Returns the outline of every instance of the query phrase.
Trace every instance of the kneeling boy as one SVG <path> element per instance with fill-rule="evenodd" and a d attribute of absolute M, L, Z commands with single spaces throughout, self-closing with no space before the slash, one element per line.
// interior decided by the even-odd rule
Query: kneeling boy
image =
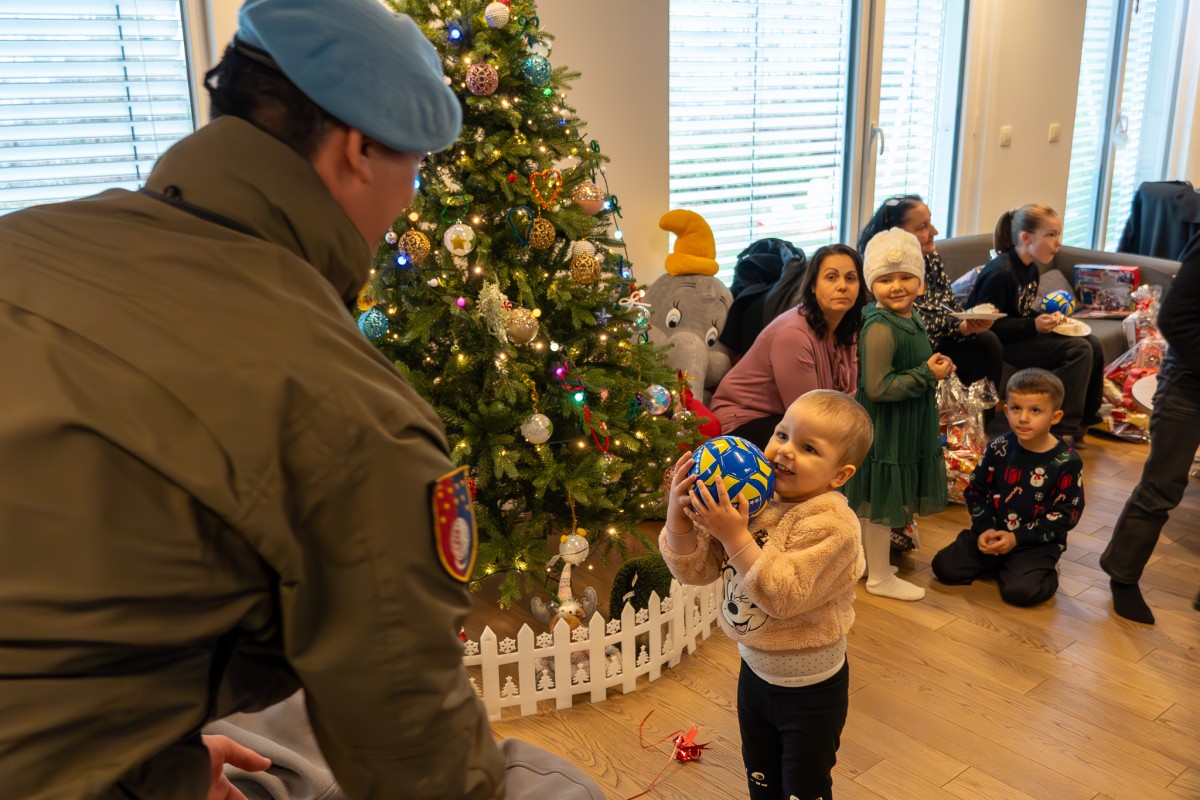
<path fill-rule="evenodd" d="M 1067 534 L 1078 521 L 1083 510 L 1082 461 L 1076 451 L 1049 432 L 1062 417 L 1063 383 L 1050 372 L 1037 368 L 1018 371 L 1007 383 L 1006 413 L 1012 432 L 990 441 L 964 495 L 971 515 L 971 528 L 960 533 L 955 541 L 935 555 L 931 566 L 938 581 L 945 584 L 969 584 L 977 578 L 995 575 L 1003 601 L 1019 606 L 1031 606 L 1051 598 L 1058 588 L 1057 563 L 1066 547 Z"/>

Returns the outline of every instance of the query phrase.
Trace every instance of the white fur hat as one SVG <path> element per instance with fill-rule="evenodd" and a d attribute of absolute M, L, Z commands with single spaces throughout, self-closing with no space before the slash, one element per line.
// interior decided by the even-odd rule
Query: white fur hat
<path fill-rule="evenodd" d="M 924 269 L 925 263 L 920 244 L 916 237 L 900 228 L 894 227 L 875 235 L 867 244 L 863 255 L 864 267 L 864 277 L 869 289 L 880 276 L 895 272 L 903 272 L 917 276 L 924 285 Z"/>

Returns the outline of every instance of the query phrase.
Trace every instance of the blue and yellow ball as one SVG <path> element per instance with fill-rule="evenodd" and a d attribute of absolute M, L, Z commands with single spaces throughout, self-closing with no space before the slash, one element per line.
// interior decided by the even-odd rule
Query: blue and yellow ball
<path fill-rule="evenodd" d="M 762 451 L 748 440 L 734 436 L 720 436 L 707 442 L 694 452 L 692 474 L 699 476 L 697 483 L 703 483 L 715 489 L 716 474 L 718 469 L 731 501 L 741 493 L 749 504 L 749 515 L 752 519 L 765 509 L 773 494 L 774 488 L 774 473 Z"/>
<path fill-rule="evenodd" d="M 1068 317 L 1076 310 L 1077 302 L 1075 298 L 1068 290 L 1055 290 L 1046 294 L 1040 301 L 1038 305 L 1038 310 L 1044 313 L 1060 313 Z"/>

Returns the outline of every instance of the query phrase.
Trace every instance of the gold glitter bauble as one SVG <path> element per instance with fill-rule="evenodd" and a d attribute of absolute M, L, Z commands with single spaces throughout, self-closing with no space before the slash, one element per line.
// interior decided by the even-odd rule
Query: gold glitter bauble
<path fill-rule="evenodd" d="M 587 214 L 594 215 L 603 209 L 606 199 L 602 190 L 594 183 L 585 181 L 574 188 L 571 196 L 574 204 Z"/>
<path fill-rule="evenodd" d="M 528 236 L 530 246 L 535 249 L 542 250 L 548 249 L 553 246 L 557 235 L 557 231 L 551 223 L 544 218 L 540 217 L 534 221 Z"/>
<path fill-rule="evenodd" d="M 600 275 L 600 265 L 594 257 L 585 253 L 581 253 L 572 259 L 570 267 L 570 274 L 574 280 L 583 286 L 589 286 L 595 283 Z"/>
<path fill-rule="evenodd" d="M 539 322 L 533 316 L 530 310 L 525 308 L 516 308 L 511 310 L 505 324 L 505 331 L 509 339 L 516 344 L 527 344 L 536 337 L 539 327 Z"/>
<path fill-rule="evenodd" d="M 431 253 L 431 243 L 427 236 L 420 231 L 410 230 L 400 237 L 398 244 L 399 250 L 410 258 L 412 264 L 419 264 Z"/>

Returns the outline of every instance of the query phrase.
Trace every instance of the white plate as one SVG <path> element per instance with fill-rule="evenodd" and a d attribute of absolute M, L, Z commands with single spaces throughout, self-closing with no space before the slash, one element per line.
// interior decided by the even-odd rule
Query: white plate
<path fill-rule="evenodd" d="M 1090 335 L 1092 330 L 1088 324 L 1076 319 L 1070 319 L 1061 323 L 1051 331 L 1065 336 L 1080 337 Z"/>
<path fill-rule="evenodd" d="M 1134 382 L 1131 388 L 1131 394 L 1136 401 L 1147 409 L 1152 409 L 1152 402 L 1157 386 L 1157 374 L 1147 375 Z"/>
<path fill-rule="evenodd" d="M 961 320 L 996 320 L 1007 316 L 1007 314 L 998 312 L 994 313 L 965 311 L 966 312 L 951 312 L 950 316 L 954 317 Z"/>

